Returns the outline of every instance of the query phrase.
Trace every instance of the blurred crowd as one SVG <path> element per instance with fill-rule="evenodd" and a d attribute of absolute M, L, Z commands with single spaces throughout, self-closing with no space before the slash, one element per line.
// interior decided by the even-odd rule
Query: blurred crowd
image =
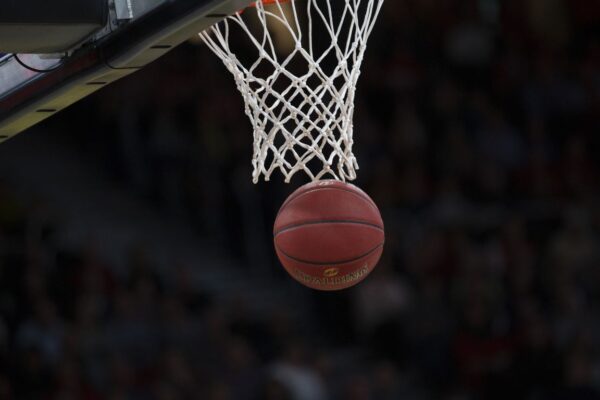
<path fill-rule="evenodd" d="M 389 0 L 371 40 L 357 94 L 355 151 L 361 166 L 357 183 L 380 205 L 386 225 L 386 252 L 374 274 L 356 288 L 338 293 L 309 292 L 310 315 L 300 318 L 283 307 L 266 315 L 257 314 L 241 299 L 217 302 L 210 289 L 191 287 L 188 268 L 174 268 L 169 275 L 160 275 L 143 249 L 131 249 L 125 270 L 115 271 L 92 246 L 66 252 L 52 240 L 60 224 L 41 218 L 36 206 L 26 206 L 12 196 L 10 184 L 0 184 L 0 399 L 390 400 L 395 399 L 600 399 L 600 135 L 600 2 L 583 0 Z M 232 79 L 216 58 L 200 44 L 187 44 L 153 65 L 50 121 L 47 128 L 66 137 L 104 165 L 113 178 L 165 213 L 190 222 L 213 243 L 218 242 L 247 269 L 259 271 L 278 284 L 289 283 L 270 253 L 270 225 L 279 204 L 294 187 L 278 181 L 250 185 L 251 129 Z"/>

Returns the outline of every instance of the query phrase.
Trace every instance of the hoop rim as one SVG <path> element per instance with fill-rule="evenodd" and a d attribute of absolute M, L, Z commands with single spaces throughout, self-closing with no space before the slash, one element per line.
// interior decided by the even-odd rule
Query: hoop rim
<path fill-rule="evenodd" d="M 290 1 L 291 0 L 262 0 L 263 5 L 269 5 L 277 3 L 286 3 Z M 256 8 L 257 4 L 256 0 L 255 2 L 253 2 L 246 8 Z"/>

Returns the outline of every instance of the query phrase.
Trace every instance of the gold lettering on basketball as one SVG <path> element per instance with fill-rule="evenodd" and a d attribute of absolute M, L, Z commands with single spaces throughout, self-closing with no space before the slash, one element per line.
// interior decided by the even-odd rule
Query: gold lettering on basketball
<path fill-rule="evenodd" d="M 339 273 L 339 269 L 337 268 L 329 268 L 324 270 L 323 275 L 326 277 L 333 277 L 338 275 Z"/>
<path fill-rule="evenodd" d="M 368 274 L 370 270 L 368 264 L 365 264 L 359 269 L 344 275 L 339 275 L 339 269 L 335 268 L 329 268 L 323 272 L 324 277 L 316 277 L 307 274 L 297 268 L 295 268 L 293 272 L 300 281 L 311 284 L 315 286 L 327 286 L 351 283 L 360 280 Z M 327 275 L 329 270 L 336 270 L 334 274 L 330 276 Z"/>

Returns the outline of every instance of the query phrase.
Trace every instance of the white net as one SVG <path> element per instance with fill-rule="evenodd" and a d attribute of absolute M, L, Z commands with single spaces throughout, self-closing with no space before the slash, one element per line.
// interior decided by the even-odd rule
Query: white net
<path fill-rule="evenodd" d="M 279 170 L 288 183 L 296 172 L 303 171 L 313 180 L 332 178 L 344 181 L 355 179 L 358 164 L 352 152 L 353 140 L 353 119 L 355 90 L 367 42 L 384 0 L 294 0 L 284 3 L 258 0 L 255 5 L 233 15 L 199 35 L 213 52 L 217 54 L 234 77 L 245 103 L 245 111 L 254 128 L 253 181 L 257 183 L 262 175 L 267 182 L 274 171 Z"/>

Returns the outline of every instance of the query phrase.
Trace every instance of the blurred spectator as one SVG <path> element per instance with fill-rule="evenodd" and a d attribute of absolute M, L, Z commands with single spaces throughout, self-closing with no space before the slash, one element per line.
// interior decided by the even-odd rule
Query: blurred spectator
<path fill-rule="evenodd" d="M 275 362 L 270 368 L 270 374 L 273 380 L 279 383 L 289 391 L 292 399 L 297 400 L 321 400 L 329 398 L 324 384 L 317 372 L 310 364 L 312 360 L 307 359 L 309 356 L 306 351 L 305 344 L 299 341 L 294 341 L 289 343 L 283 354 L 283 358 Z"/>

